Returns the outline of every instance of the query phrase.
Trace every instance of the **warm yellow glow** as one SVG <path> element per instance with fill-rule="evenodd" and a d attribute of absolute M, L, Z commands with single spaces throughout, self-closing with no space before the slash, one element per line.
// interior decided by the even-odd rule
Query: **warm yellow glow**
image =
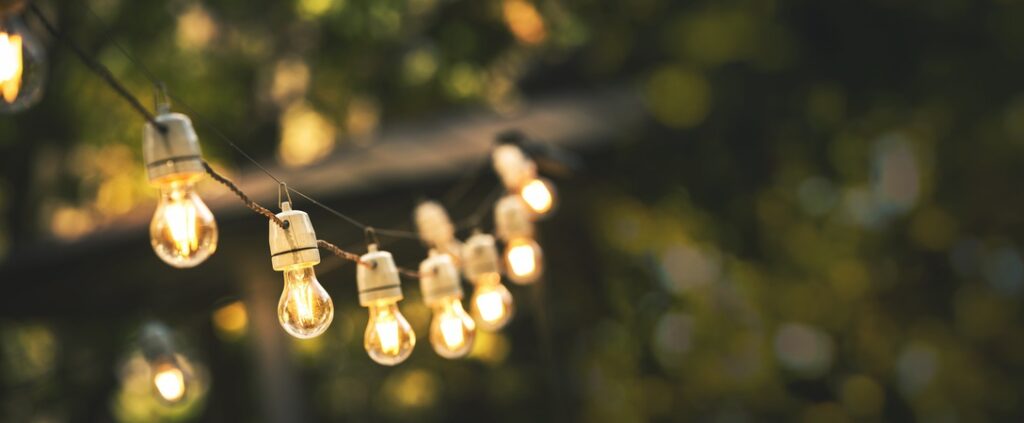
<path fill-rule="evenodd" d="M 460 358 L 469 353 L 475 338 L 476 326 L 472 318 L 464 311 L 460 299 L 456 297 L 448 297 L 440 300 L 434 307 L 434 316 L 431 323 L 430 334 L 430 341 L 435 351 L 444 358 Z"/>
<path fill-rule="evenodd" d="M 313 268 L 309 266 L 284 271 L 285 286 L 278 307 L 278 313 L 279 321 L 284 329 L 293 336 L 305 339 L 320 335 L 328 328 L 332 321 L 334 312 L 333 301 L 316 279 Z"/>
<path fill-rule="evenodd" d="M 371 358 L 378 363 L 386 365 L 395 365 L 405 360 L 411 353 L 415 344 L 415 335 L 411 327 L 399 310 L 395 302 L 383 302 L 369 307 L 370 317 L 364 337 L 364 347 Z"/>
<path fill-rule="evenodd" d="M 198 237 L 196 221 L 196 210 L 190 203 L 183 201 L 174 201 L 166 205 L 165 213 L 169 231 L 172 241 L 176 247 L 180 255 L 187 255 L 193 250 L 197 249 L 199 240 Z"/>
<path fill-rule="evenodd" d="M 287 108 L 280 118 L 281 139 L 278 151 L 282 163 L 291 167 L 302 167 L 316 162 L 327 156 L 335 147 L 336 127 L 332 121 L 308 105 L 302 102 L 296 102 Z"/>
<path fill-rule="evenodd" d="M 52 213 L 50 226 L 52 233 L 58 237 L 66 239 L 73 239 L 84 235 L 90 231 L 96 226 L 92 216 L 87 209 L 61 205 Z"/>
<path fill-rule="evenodd" d="M 446 345 L 450 348 L 458 348 L 465 345 L 465 337 L 462 330 L 462 324 L 458 316 L 444 315 L 440 320 L 440 329 Z"/>
<path fill-rule="evenodd" d="M 537 280 L 542 270 L 542 254 L 539 245 L 533 240 L 529 238 L 518 238 L 510 241 L 506 247 L 505 258 L 509 278 L 514 282 L 522 284 L 531 283 Z"/>
<path fill-rule="evenodd" d="M 247 328 L 248 320 L 246 306 L 240 301 L 235 301 L 218 309 L 214 313 L 212 318 L 214 325 L 219 333 L 228 337 L 235 338 L 243 334 Z"/>
<path fill-rule="evenodd" d="M 218 26 L 210 14 L 205 8 L 198 4 L 194 4 L 183 11 L 177 18 L 176 41 L 179 47 L 185 50 L 196 50 L 204 48 L 211 42 L 216 35 L 218 30 Z"/>
<path fill-rule="evenodd" d="M 159 395 L 165 400 L 171 402 L 176 402 L 183 398 L 186 390 L 185 377 L 181 369 L 174 365 L 165 363 L 158 367 L 153 377 L 153 382 Z"/>
<path fill-rule="evenodd" d="M 302 97 L 307 93 L 310 80 L 310 71 L 308 65 L 301 59 L 290 58 L 279 61 L 275 66 L 270 89 L 271 97 L 278 106 L 283 108 L 287 106 L 297 99 Z"/>
<path fill-rule="evenodd" d="M 378 321 L 375 325 L 375 330 L 380 341 L 381 350 L 386 354 L 394 355 L 398 353 L 399 349 L 399 330 L 397 320 L 389 319 Z"/>
<path fill-rule="evenodd" d="M 503 5 L 503 13 L 505 21 L 510 30 L 520 42 L 527 44 L 536 44 L 542 42 L 547 36 L 544 20 L 534 5 L 526 1 L 520 0 L 506 0 Z"/>
<path fill-rule="evenodd" d="M 311 19 L 319 17 L 323 15 L 334 7 L 335 7 L 337 3 L 343 6 L 345 1 L 327 0 L 299 0 L 296 4 L 296 8 L 299 15 L 307 19 Z"/>
<path fill-rule="evenodd" d="M 22 36 L 15 34 L 9 34 L 5 32 L 0 32 L 0 95 L 6 103 L 13 103 L 18 96 L 21 86 L 23 69 L 22 46 Z"/>
<path fill-rule="evenodd" d="M 476 298 L 476 304 L 480 312 L 481 317 L 488 322 L 493 322 L 502 318 L 506 313 L 504 305 L 502 302 L 500 293 L 492 291 L 480 294 Z"/>
<path fill-rule="evenodd" d="M 542 179 L 533 179 L 523 186 L 520 192 L 521 197 L 532 212 L 538 215 L 542 215 L 546 214 L 552 210 L 554 203 L 554 197 L 553 190 L 548 183 Z"/>
<path fill-rule="evenodd" d="M 194 191 L 191 184 L 175 182 L 162 187 L 161 199 L 150 226 L 151 243 L 158 256 L 170 265 L 177 267 L 192 267 L 199 264 L 212 254 L 216 249 L 217 231 L 213 215 Z"/>
<path fill-rule="evenodd" d="M 500 276 L 494 273 L 481 275 L 475 283 L 476 288 L 471 299 L 471 309 L 476 322 L 483 330 L 497 330 L 503 327 L 510 319 L 513 311 L 511 294 L 505 286 L 501 284 Z"/>
<path fill-rule="evenodd" d="M 468 357 L 476 359 L 491 365 L 498 365 L 505 361 L 510 351 L 510 344 L 507 338 L 498 332 L 484 332 L 479 333 L 472 349 Z"/>

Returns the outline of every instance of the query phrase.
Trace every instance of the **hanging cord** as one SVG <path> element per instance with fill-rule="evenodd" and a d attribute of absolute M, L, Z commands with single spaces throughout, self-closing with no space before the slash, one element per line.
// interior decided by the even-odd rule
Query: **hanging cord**
<path fill-rule="evenodd" d="M 286 231 L 289 227 L 289 222 L 281 220 L 272 212 L 268 209 L 260 205 L 254 201 L 231 181 L 214 171 L 207 161 L 203 161 L 202 164 L 207 174 L 216 181 L 224 185 L 241 199 L 246 206 L 255 212 L 262 215 L 276 224 Z"/>
<path fill-rule="evenodd" d="M 325 240 L 316 240 L 319 247 L 343 259 L 354 262 L 358 265 L 371 269 L 375 268 L 375 263 L 363 261 L 358 254 L 346 251 L 335 245 Z M 397 267 L 398 272 L 402 275 L 412 278 L 420 278 L 419 272 L 401 267 Z"/>
<path fill-rule="evenodd" d="M 231 147 L 288 192 L 293 192 L 315 205 L 357 227 L 369 232 L 395 238 L 420 239 L 419 235 L 413 231 L 393 229 L 376 229 L 324 204 L 308 195 L 286 184 L 208 121 L 187 103 L 169 92 L 166 86 L 161 80 L 115 39 L 111 39 L 113 45 L 135 66 L 142 71 L 154 86 L 157 93 L 157 109 L 168 106 L 168 99 L 184 107 L 198 123 L 212 132 L 222 141 Z M 152 124 L 162 132 L 166 132 L 166 127 L 157 121 L 152 113 L 116 79 L 110 70 L 86 54 L 82 48 L 61 34 L 34 3 L 29 3 L 30 9 L 53 37 L 69 47 L 81 61 L 102 79 L 123 98 L 148 122 Z M 213 170 L 205 160 L 202 165 L 211 178 L 227 187 L 240 198 L 247 207 L 286 230 L 289 222 L 280 219 L 272 212 L 254 201 L 231 181 Z M 488 201 L 476 212 L 468 217 L 459 227 L 475 227 L 485 215 L 490 205 Z M 352 256 L 359 257 L 324 241 L 323 246 L 340 257 L 352 260 Z M 419 278 L 419 273 L 408 269 L 398 268 L 403 275 Z M 92 9 L 85 5 L 89 13 L 102 25 L 108 27 Z M 469 189 L 459 187 L 460 197 Z"/>
<path fill-rule="evenodd" d="M 282 192 L 291 200 L 289 192 L 293 192 L 324 209 L 358 227 L 373 232 L 372 228 L 336 210 L 289 186 L 248 154 L 214 126 L 205 121 L 192 107 L 169 93 L 164 83 L 155 78 L 154 74 L 133 57 L 123 46 L 114 41 L 117 48 L 147 76 L 153 84 L 156 92 L 155 107 L 159 110 L 170 107 L 168 100 L 172 100 L 185 108 L 204 126 L 211 130 L 223 141 L 233 148 L 272 179 L 279 183 L 279 205 Z M 141 101 L 130 93 L 113 75 L 106 67 L 91 58 L 77 45 L 63 37 L 35 5 L 30 3 L 30 8 L 51 34 L 70 48 L 82 62 L 97 74 L 149 122 L 162 132 L 166 132 L 166 127 L 155 120 L 154 116 L 143 106 Z M 279 218 L 272 212 L 254 201 L 232 181 L 214 171 L 208 162 L 202 161 L 205 172 L 213 179 L 225 186 L 243 201 L 246 207 L 263 216 L 283 229 L 288 230 L 289 222 Z M 356 262 L 361 265 L 372 265 L 361 260 L 359 255 L 345 251 L 333 244 L 319 239 L 317 245 L 344 259 Z M 395 237 L 416 237 L 413 232 L 394 230 L 379 230 L 383 234 Z M 418 272 L 402 268 L 397 268 L 401 274 L 412 277 L 419 277 Z M 99 20 L 98 16 L 90 9 L 88 10 Z"/>
<path fill-rule="evenodd" d="M 93 72 L 101 78 L 123 98 L 147 121 L 155 126 L 162 133 L 166 131 L 166 127 L 163 124 L 156 121 L 154 114 L 144 107 L 140 100 L 131 94 L 114 76 L 109 69 L 88 55 L 77 45 L 65 37 L 45 16 L 35 3 L 29 2 L 29 10 L 35 15 L 52 37 L 65 45 Z"/>
<path fill-rule="evenodd" d="M 168 91 L 166 85 L 143 63 L 116 39 L 112 37 L 110 42 L 157 88 L 159 94 L 184 108 L 199 125 L 214 133 L 216 137 L 236 151 L 274 181 L 283 185 L 283 181 L 271 172 L 215 126 L 207 120 L 186 102 Z M 461 183 L 450 190 L 444 197 L 445 203 L 450 207 L 463 198 L 490 162 L 489 157 L 482 161 L 463 177 Z M 360 229 L 364 230 L 370 226 L 332 208 L 291 186 L 286 186 L 287 190 L 294 193 L 324 210 Z M 489 205 L 486 201 L 481 209 L 455 224 L 459 228 L 474 228 L 479 226 L 479 222 L 486 216 Z M 414 240 L 420 240 L 420 235 L 414 231 L 397 229 L 377 228 L 376 232 L 387 237 Z M 82 4 L 88 13 L 104 28 L 110 27 L 88 4 Z M 130 98 L 136 103 L 140 103 L 132 97 Z"/>
<path fill-rule="evenodd" d="M 231 147 L 265 174 L 279 184 L 285 184 L 282 180 L 276 176 L 215 126 L 199 114 L 197 110 L 181 99 L 168 91 L 165 84 L 146 66 L 116 39 L 111 38 L 111 42 L 135 67 L 139 69 L 152 84 L 157 87 L 159 92 L 185 109 L 194 120 L 201 126 L 214 133 L 218 139 Z M 357 228 L 365 230 L 369 226 L 337 210 L 327 206 L 293 187 L 287 185 L 287 190 L 294 193 L 326 211 L 344 220 Z M 409 239 L 419 239 L 418 235 L 411 231 L 392 229 L 378 229 L 379 234 L 390 237 Z M 105 28 L 109 27 L 98 14 L 93 11 L 88 5 L 83 5 L 89 14 Z"/>
<path fill-rule="evenodd" d="M 458 230 L 473 229 L 480 229 L 480 225 L 483 219 L 492 211 L 494 203 L 499 199 L 501 195 L 505 193 L 504 187 L 500 185 L 495 186 L 485 199 L 475 211 L 464 219 L 459 222 L 456 226 Z"/>
<path fill-rule="evenodd" d="M 346 251 L 335 245 L 325 240 L 317 240 L 317 245 L 322 249 L 324 249 L 341 258 L 347 260 L 352 261 L 359 265 L 372 269 L 375 264 L 361 260 L 361 256 L 357 254 Z"/>

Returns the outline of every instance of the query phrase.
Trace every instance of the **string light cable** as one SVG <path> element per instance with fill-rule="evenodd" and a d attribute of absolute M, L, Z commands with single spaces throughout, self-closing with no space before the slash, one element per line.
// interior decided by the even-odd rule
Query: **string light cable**
<path fill-rule="evenodd" d="M 369 317 L 363 345 L 372 360 L 384 365 L 397 365 L 411 355 L 417 337 L 396 304 L 403 299 L 400 275 L 419 279 L 424 301 L 434 312 L 429 339 L 436 352 L 444 358 L 463 358 L 471 348 L 478 323 L 483 330 L 497 330 L 506 324 L 512 314 L 512 296 L 501 283 L 494 237 L 479 232 L 481 222 L 493 208 L 497 235 L 507 244 L 505 263 L 510 278 L 517 283 L 532 283 L 542 272 L 542 253 L 534 238 L 534 221 L 550 213 L 555 205 L 553 184 L 537 175 L 536 164 L 522 152 L 519 144 L 505 142 L 501 134 L 489 160 L 502 183 L 489 193 L 481 205 L 457 224 L 453 224 L 439 202 L 423 202 L 416 208 L 415 219 L 419 231 L 375 228 L 333 208 L 284 182 L 185 102 L 170 93 L 164 83 L 115 39 L 114 46 L 150 80 L 156 91 L 155 113 L 148 110 L 103 64 L 88 55 L 70 39 L 63 36 L 33 3 L 30 10 L 54 38 L 60 41 L 146 120 L 142 151 L 150 182 L 161 189 L 161 198 L 150 227 L 152 246 L 159 257 L 173 267 L 194 267 L 216 251 L 217 229 L 212 214 L 192 188 L 202 174 L 227 187 L 248 209 L 268 219 L 271 266 L 284 274 L 284 289 L 278 305 L 278 318 L 284 330 L 296 338 L 311 338 L 322 334 L 333 321 L 333 301 L 317 280 L 313 268 L 320 263 L 320 249 L 357 264 L 356 279 L 360 304 L 368 309 Z M 256 202 L 232 181 L 215 170 L 203 157 L 190 117 L 170 111 L 170 101 L 180 105 L 221 140 L 278 184 L 278 205 L 281 211 L 275 213 Z M 307 213 L 294 209 L 291 192 L 364 232 L 367 253 L 361 255 L 342 249 L 335 244 L 317 237 Z M 416 271 L 396 266 L 392 254 L 382 249 L 378 235 L 399 239 L 423 240 L 431 252 Z M 488 162 L 484 161 L 446 194 L 446 202 L 455 203 L 468 193 Z M 470 301 L 473 318 L 462 309 L 459 267 L 476 288 Z M 456 230 L 475 229 L 465 246 L 455 238 Z M 85 5 L 91 15 L 101 22 L 99 16 Z"/>

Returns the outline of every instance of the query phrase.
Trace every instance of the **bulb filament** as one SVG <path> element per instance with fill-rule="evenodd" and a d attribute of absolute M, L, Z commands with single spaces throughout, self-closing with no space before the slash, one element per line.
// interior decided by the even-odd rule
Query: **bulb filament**
<path fill-rule="evenodd" d="M 13 103 L 18 96 L 21 86 L 23 69 L 22 46 L 22 36 L 15 34 L 9 34 L 6 32 L 0 32 L 0 95 L 6 103 Z"/>

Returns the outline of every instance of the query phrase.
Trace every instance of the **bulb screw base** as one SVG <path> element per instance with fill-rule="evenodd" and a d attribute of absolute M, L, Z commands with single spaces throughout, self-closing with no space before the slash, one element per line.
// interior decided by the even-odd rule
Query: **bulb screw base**
<path fill-rule="evenodd" d="M 461 244 L 455 237 L 455 229 L 444 207 L 436 201 L 425 201 L 418 205 L 414 213 L 414 218 L 419 236 L 427 246 L 452 256 L 457 264 L 461 258 Z"/>
<path fill-rule="evenodd" d="M 418 232 L 422 240 L 432 247 L 444 246 L 454 240 L 454 228 L 446 211 L 442 205 L 435 201 L 426 201 L 419 204 L 416 208 L 414 214 L 414 218 Z"/>
<path fill-rule="evenodd" d="M 495 206 L 495 219 L 496 233 L 501 239 L 506 240 L 523 237 L 528 238 L 532 238 L 534 234 L 534 225 L 531 219 L 531 215 L 525 205 L 519 197 L 515 195 L 506 195 L 497 202 Z"/>
<path fill-rule="evenodd" d="M 292 210 L 289 202 L 283 202 L 281 206 L 282 211 L 276 215 L 281 220 L 288 223 L 288 230 L 283 229 L 273 221 L 269 222 L 269 240 L 272 265 L 275 271 L 282 271 L 295 267 L 313 266 L 320 263 L 320 257 L 316 235 L 308 215 L 304 211 Z"/>
<path fill-rule="evenodd" d="M 499 256 L 497 250 L 495 239 L 492 235 L 480 233 L 476 233 L 467 239 L 462 251 L 462 255 L 463 273 L 467 279 L 474 282 L 478 280 L 481 275 L 488 274 L 499 274 Z"/>
<path fill-rule="evenodd" d="M 503 144 L 496 147 L 492 153 L 492 161 L 495 171 L 499 176 L 504 186 L 510 191 L 516 191 L 536 176 L 536 165 L 533 160 L 525 156 L 520 147 L 512 144 Z"/>
<path fill-rule="evenodd" d="M 420 288 L 425 304 L 432 306 L 444 298 L 454 296 L 462 299 L 463 293 L 458 272 L 451 256 L 447 254 L 442 254 L 432 251 L 430 256 L 422 262 L 419 269 L 420 279 Z"/>
<path fill-rule="evenodd" d="M 391 253 L 371 248 L 369 253 L 360 256 L 360 261 L 366 265 L 357 266 L 357 283 L 360 305 L 366 307 L 381 302 L 392 302 L 401 300 L 403 296 L 398 271 Z"/>
<path fill-rule="evenodd" d="M 145 125 L 143 133 L 143 155 L 149 181 L 155 183 L 168 179 L 182 179 L 197 176 L 205 172 L 203 165 L 201 151 L 197 136 L 190 119 L 185 115 L 178 113 L 164 113 L 156 116 L 155 120 L 163 127 L 163 131 L 151 123 Z"/>

